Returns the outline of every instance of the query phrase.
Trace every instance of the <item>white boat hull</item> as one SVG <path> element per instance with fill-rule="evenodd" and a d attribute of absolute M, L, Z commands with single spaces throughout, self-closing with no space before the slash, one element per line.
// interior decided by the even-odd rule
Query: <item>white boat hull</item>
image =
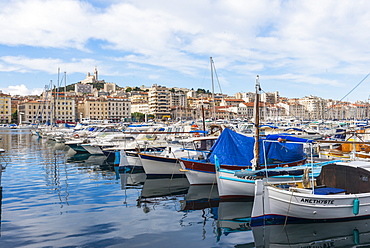
<path fill-rule="evenodd" d="M 142 167 L 142 164 L 140 159 L 139 156 L 130 156 L 126 155 L 127 159 L 127 165 L 136 166 L 138 166 Z"/>
<path fill-rule="evenodd" d="M 245 179 L 247 178 L 240 178 L 234 175 L 235 171 L 221 169 L 216 170 L 217 183 L 219 194 L 221 199 L 224 198 L 241 198 L 254 197 L 255 191 L 255 178 Z M 270 177 L 265 179 L 269 182 L 284 182 L 300 179 L 301 175 L 295 178 L 290 176 L 281 176 L 279 177 Z"/>
<path fill-rule="evenodd" d="M 142 165 L 147 176 L 176 175 L 185 175 L 184 171 L 180 171 L 180 165 L 177 159 L 173 158 L 160 157 L 145 155 L 139 154 L 141 162 Z"/>
<path fill-rule="evenodd" d="M 259 180 L 256 183 L 255 202 L 253 207 L 252 218 L 254 225 L 258 225 L 268 221 L 272 221 L 276 222 L 283 221 L 287 221 L 291 222 L 298 221 L 342 221 L 354 219 L 366 218 L 370 217 L 370 193 L 352 194 L 345 194 L 323 195 L 312 194 L 308 192 L 309 190 L 305 193 L 290 191 L 271 186 L 264 185 L 263 181 Z M 355 199 L 359 201 L 358 209 L 356 207 Z"/>
<path fill-rule="evenodd" d="M 184 172 L 189 181 L 190 185 L 200 185 L 215 184 L 217 183 L 216 178 L 216 174 L 211 172 L 206 172 L 193 170 L 189 170 L 187 169 L 182 161 L 179 161 L 181 168 Z"/>
<path fill-rule="evenodd" d="M 233 171 L 227 171 L 220 169 L 222 170 L 216 170 L 217 185 L 220 198 L 237 198 L 252 197 L 254 196 L 255 186 L 255 180 L 250 180 L 246 179 L 238 178 L 235 176 Z"/>

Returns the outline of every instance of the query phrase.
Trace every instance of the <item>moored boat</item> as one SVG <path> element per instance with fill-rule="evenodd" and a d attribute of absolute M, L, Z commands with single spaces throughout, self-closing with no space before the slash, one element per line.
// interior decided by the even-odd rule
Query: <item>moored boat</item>
<path fill-rule="evenodd" d="M 252 214 L 252 225 L 259 225 L 298 222 L 319 222 L 342 221 L 370 218 L 370 184 L 369 180 L 370 174 L 370 162 L 358 161 L 352 161 L 348 162 L 339 162 L 323 166 L 319 178 L 310 180 L 307 187 L 299 187 L 300 181 L 294 181 L 282 184 L 274 184 L 261 180 L 256 181 L 254 204 Z"/>
<path fill-rule="evenodd" d="M 179 158 L 180 164 L 188 179 L 191 184 L 212 184 L 216 183 L 216 173 L 214 157 L 216 155 L 219 160 L 221 170 L 222 169 L 231 170 L 252 169 L 252 161 L 254 158 L 254 153 L 255 139 L 235 132 L 227 128 L 222 131 L 222 132 L 216 142 L 206 156 L 201 159 L 187 158 Z M 266 167 L 271 168 L 287 166 L 288 167 L 302 165 L 306 163 L 306 156 L 303 147 L 303 143 L 271 142 L 261 140 L 259 145 L 260 149 L 260 164 L 266 165 Z M 310 141 L 293 137 L 285 137 L 293 141 L 308 142 Z M 272 136 L 275 140 L 278 136 Z"/>
<path fill-rule="evenodd" d="M 183 139 L 178 141 L 181 145 L 177 144 L 169 145 L 159 154 L 154 154 L 150 152 L 142 152 L 138 153 L 140 159 L 145 171 L 148 176 L 181 176 L 185 177 L 185 172 L 181 168 L 179 158 L 196 159 L 194 158 L 204 157 L 204 147 L 197 147 L 196 142 L 203 139 L 203 141 L 211 140 L 214 141 L 215 137 L 195 137 L 191 138 Z"/>
<path fill-rule="evenodd" d="M 255 187 L 255 183 L 258 178 L 266 178 L 266 181 L 271 183 L 288 181 L 301 180 L 302 176 L 305 174 L 307 169 L 310 169 L 311 164 L 306 164 L 301 166 L 287 167 L 281 167 L 269 169 L 263 169 L 255 171 L 249 170 L 240 170 L 240 171 L 221 169 L 216 162 L 216 171 L 217 185 L 219 193 L 221 199 L 234 198 L 249 198 L 254 196 Z M 321 168 L 324 164 L 333 163 L 335 162 L 330 162 L 314 163 L 312 166 L 312 171 L 307 175 L 316 177 L 320 174 Z"/>

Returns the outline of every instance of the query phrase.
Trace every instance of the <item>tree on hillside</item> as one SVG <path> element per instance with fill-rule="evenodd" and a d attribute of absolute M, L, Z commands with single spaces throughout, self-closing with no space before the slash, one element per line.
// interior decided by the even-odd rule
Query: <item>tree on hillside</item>
<path fill-rule="evenodd" d="M 202 94 L 206 93 L 204 89 L 198 88 L 196 92 L 196 93 L 201 94 Z"/>
<path fill-rule="evenodd" d="M 98 91 L 99 90 L 104 88 L 104 83 L 96 82 L 98 83 L 89 83 L 87 84 L 92 84 L 94 89 L 95 87 Z"/>
<path fill-rule="evenodd" d="M 143 90 L 136 86 L 137 87 L 133 88 L 133 91 L 143 91 Z"/>
<path fill-rule="evenodd" d="M 131 113 L 132 120 L 137 121 L 144 121 L 145 119 L 145 114 L 138 112 L 133 112 L 135 113 Z"/>

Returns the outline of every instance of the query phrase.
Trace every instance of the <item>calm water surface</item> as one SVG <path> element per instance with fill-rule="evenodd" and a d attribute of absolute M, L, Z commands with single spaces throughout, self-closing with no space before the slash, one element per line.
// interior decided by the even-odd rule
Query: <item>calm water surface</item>
<path fill-rule="evenodd" d="M 247 247 L 354 247 L 358 245 L 366 246 L 370 244 L 370 224 L 368 220 L 352 222 L 316 224 L 281 225 L 265 227 L 251 228 L 248 221 L 253 202 L 219 202 L 217 187 L 207 186 L 189 186 L 186 179 L 147 179 L 142 171 L 116 173 L 112 164 L 102 156 L 75 155 L 64 145 L 42 139 L 38 139 L 26 130 L 0 130 L 1 141 L 0 146 L 6 149 L 5 158 L 10 160 L 2 176 L 1 228 L 0 247 Z"/>
<path fill-rule="evenodd" d="M 0 247 L 232 247 L 239 244 L 253 243 L 253 235 L 251 231 L 244 231 L 246 223 L 237 223 L 238 229 L 243 231 L 228 234 L 218 227 L 218 218 L 219 214 L 217 188 L 192 189 L 193 195 L 189 194 L 189 185 L 185 179 L 145 179 L 145 174 L 140 172 L 132 174 L 116 173 L 112 165 L 101 156 L 75 155 L 64 145 L 42 139 L 38 139 L 26 130 L 2 130 L 0 135 L 3 139 L 0 147 L 6 149 L 5 157 L 11 160 L 2 175 L 1 235 L 0 240 Z M 209 198 L 212 189 L 214 200 L 201 202 L 193 201 L 204 195 Z"/>

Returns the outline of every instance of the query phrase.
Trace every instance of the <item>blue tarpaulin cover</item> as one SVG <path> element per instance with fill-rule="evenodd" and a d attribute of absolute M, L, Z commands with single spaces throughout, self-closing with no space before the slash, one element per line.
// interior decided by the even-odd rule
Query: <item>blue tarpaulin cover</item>
<path fill-rule="evenodd" d="M 314 194 L 321 195 L 335 194 L 342 193 L 346 192 L 346 190 L 337 188 L 326 187 L 328 188 L 315 188 L 314 190 Z"/>
<path fill-rule="evenodd" d="M 214 164 L 214 155 L 216 155 L 219 160 L 220 164 L 227 165 L 248 166 L 252 165 L 251 161 L 254 157 L 254 147 L 255 139 L 235 132 L 226 128 L 223 131 L 211 149 L 210 157 L 210 162 Z M 269 142 L 265 141 L 264 143 L 262 139 L 260 141 L 260 165 L 265 164 L 265 156 L 267 160 L 267 164 L 269 164 L 275 160 L 283 162 L 292 162 L 301 160 L 305 158 L 305 154 L 303 150 L 303 144 L 291 143 Z M 263 155 L 265 151 L 266 155 Z"/>

